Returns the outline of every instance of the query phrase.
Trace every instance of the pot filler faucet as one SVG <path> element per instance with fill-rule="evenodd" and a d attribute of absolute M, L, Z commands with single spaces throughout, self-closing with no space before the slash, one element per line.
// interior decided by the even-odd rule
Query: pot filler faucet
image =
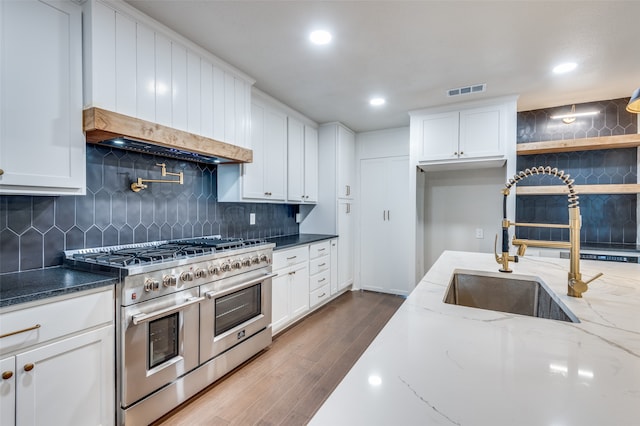
<path fill-rule="evenodd" d="M 495 260 L 501 265 L 500 272 L 508 273 L 513 271 L 509 268 L 509 261 L 518 262 L 518 256 L 524 256 L 527 246 L 555 248 L 568 248 L 570 252 L 570 269 L 568 275 L 568 286 L 567 295 L 580 298 L 588 289 L 588 284 L 601 276 L 602 272 L 587 281 L 583 281 L 580 271 L 580 237 L 581 219 L 577 194 L 573 186 L 574 180 L 570 179 L 570 175 L 555 168 L 541 166 L 521 171 L 508 181 L 502 191 L 503 196 L 502 245 L 502 256 L 497 255 L 497 234 L 494 244 Z M 506 202 L 511 188 L 518 182 L 535 174 L 544 174 L 558 177 L 562 182 L 566 184 L 569 190 L 568 201 L 569 225 L 559 224 L 524 223 L 510 222 L 507 218 Z M 570 229 L 570 242 L 519 239 L 514 235 L 512 244 L 518 248 L 517 255 L 509 256 L 509 237 L 508 230 L 509 226 L 540 227 Z"/>

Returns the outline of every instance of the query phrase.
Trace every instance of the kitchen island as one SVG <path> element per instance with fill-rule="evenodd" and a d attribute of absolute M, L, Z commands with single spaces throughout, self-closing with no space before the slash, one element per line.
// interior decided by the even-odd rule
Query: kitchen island
<path fill-rule="evenodd" d="M 521 257 L 520 263 L 512 264 L 513 275 L 534 276 L 542 280 L 581 321 L 574 323 L 478 309 L 444 303 L 443 298 L 455 269 L 496 272 L 498 268 L 492 254 L 444 252 L 312 419 L 310 425 L 636 425 L 640 419 L 640 265 L 582 260 L 581 267 L 585 281 L 601 271 L 605 275 L 589 285 L 590 289 L 580 298 L 566 297 L 568 260 L 531 257 Z"/>

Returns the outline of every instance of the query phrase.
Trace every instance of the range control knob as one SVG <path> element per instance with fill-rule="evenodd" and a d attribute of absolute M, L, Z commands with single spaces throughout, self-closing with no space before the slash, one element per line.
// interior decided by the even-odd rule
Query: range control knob
<path fill-rule="evenodd" d="M 260 261 L 258 256 L 253 256 L 251 259 L 251 264 L 259 264 Z"/>
<path fill-rule="evenodd" d="M 240 260 L 234 260 L 232 263 L 232 268 L 235 269 L 240 269 L 242 266 L 242 264 Z"/>
<path fill-rule="evenodd" d="M 260 261 L 265 263 L 269 263 L 269 259 L 267 255 L 264 254 L 260 256 Z"/>
<path fill-rule="evenodd" d="M 195 277 L 198 278 L 206 278 L 208 273 L 206 269 L 197 268 L 195 272 Z"/>
<path fill-rule="evenodd" d="M 182 273 L 180 277 L 182 281 L 193 281 L 194 277 L 194 273 L 190 271 L 186 271 Z"/>
<path fill-rule="evenodd" d="M 249 258 L 246 258 L 242 259 L 242 266 L 247 267 L 249 267 L 251 264 L 251 259 Z"/>
<path fill-rule="evenodd" d="M 220 268 L 218 265 L 214 265 L 209 267 L 209 273 L 212 275 L 218 275 L 221 271 L 220 272 Z"/>
<path fill-rule="evenodd" d="M 229 272 L 231 269 L 231 263 L 228 261 L 224 263 L 220 266 L 222 272 Z"/>
<path fill-rule="evenodd" d="M 159 289 L 160 283 L 158 280 L 150 279 L 146 279 L 144 284 L 144 288 L 145 292 L 154 291 L 158 291 Z"/>
<path fill-rule="evenodd" d="M 177 280 L 175 276 L 173 275 L 164 275 L 163 278 L 163 286 L 166 287 L 173 286 L 177 286 Z"/>

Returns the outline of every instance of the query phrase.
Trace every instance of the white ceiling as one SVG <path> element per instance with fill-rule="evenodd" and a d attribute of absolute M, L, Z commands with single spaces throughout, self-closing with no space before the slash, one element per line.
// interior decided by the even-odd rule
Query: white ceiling
<path fill-rule="evenodd" d="M 425 107 L 512 94 L 519 94 L 518 110 L 522 111 L 598 100 L 628 97 L 640 84 L 640 1 L 359 1 L 310 1 L 126 0 L 133 6 L 195 42 L 257 80 L 255 86 L 318 122 L 341 121 L 357 132 L 409 125 L 407 111 Z M 487 83 L 486 93 L 447 98 L 446 89 L 479 83 Z M 333 34 L 332 44 L 323 47 L 309 45 L 307 33 L 316 28 L 329 29 Z M 572 73 L 556 77 L 551 71 L 552 66 L 565 61 L 577 62 L 578 68 Z M 383 95 L 388 101 L 383 107 L 373 108 L 367 104 L 372 95 Z"/>

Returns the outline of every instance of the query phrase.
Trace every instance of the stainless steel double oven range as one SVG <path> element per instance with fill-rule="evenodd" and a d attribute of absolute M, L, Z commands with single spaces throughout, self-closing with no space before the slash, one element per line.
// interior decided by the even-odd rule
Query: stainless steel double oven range
<path fill-rule="evenodd" d="M 271 270 L 273 245 L 261 240 L 224 239 L 214 236 L 207 237 L 102 248 L 65 251 L 65 262 L 68 267 L 119 274 L 116 308 L 116 401 L 119 405 L 117 423 L 129 425 L 147 424 L 160 417 L 263 349 L 271 343 Z"/>

